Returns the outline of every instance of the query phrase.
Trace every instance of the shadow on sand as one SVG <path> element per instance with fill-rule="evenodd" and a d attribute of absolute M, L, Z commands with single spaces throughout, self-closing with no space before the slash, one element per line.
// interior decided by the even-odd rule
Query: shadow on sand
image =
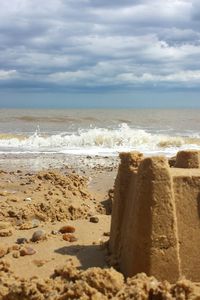
<path fill-rule="evenodd" d="M 80 263 L 80 269 L 84 270 L 91 267 L 105 267 L 106 265 L 105 256 L 106 258 L 106 250 L 104 249 L 99 245 L 69 245 L 71 246 L 66 246 L 56 249 L 55 252 L 61 254 L 61 255 L 72 256 L 76 256 Z"/>

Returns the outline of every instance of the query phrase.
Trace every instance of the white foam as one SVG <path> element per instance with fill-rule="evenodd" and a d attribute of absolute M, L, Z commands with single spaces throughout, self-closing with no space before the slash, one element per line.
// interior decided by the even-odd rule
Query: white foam
<path fill-rule="evenodd" d="M 0 139 L 0 152 L 3 153 L 7 152 L 18 153 L 50 153 L 62 153 L 82 155 L 115 155 L 123 151 L 131 151 L 135 150 L 150 154 L 168 154 L 170 155 L 175 153 L 181 149 L 200 149 L 200 138 L 196 136 L 195 138 L 199 139 L 199 145 L 194 143 L 193 144 L 187 143 L 184 137 L 178 136 L 172 136 L 161 134 L 153 134 L 144 130 L 131 128 L 126 124 L 122 124 L 117 128 L 113 129 L 103 128 L 91 128 L 87 130 L 80 130 L 75 133 L 63 133 L 45 136 L 38 132 L 24 139 L 20 139 L 16 137 L 12 138 Z"/>

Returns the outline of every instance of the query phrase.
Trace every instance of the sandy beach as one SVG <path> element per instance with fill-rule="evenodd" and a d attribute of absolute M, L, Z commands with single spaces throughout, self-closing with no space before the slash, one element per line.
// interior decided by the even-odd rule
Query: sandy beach
<path fill-rule="evenodd" d="M 117 169 L 113 162 L 107 167 L 102 167 L 99 163 L 88 169 L 88 164 L 92 159 L 87 157 L 87 163 L 78 166 L 71 160 L 71 166 L 66 166 L 62 164 L 62 168 L 52 169 L 44 169 L 48 161 L 40 157 L 40 166 L 30 168 L 30 163 L 28 159 L 21 159 L 12 156 L 1 159 L 2 167 L 0 174 L 0 203 L 1 207 L 0 214 L 0 231 L 1 239 L 0 248 L 1 264 L 10 263 L 9 272 L 11 272 L 14 280 L 14 276 L 18 276 L 19 284 L 21 279 L 29 280 L 32 278 L 46 279 L 51 277 L 56 269 L 64 266 L 69 262 L 79 269 L 84 270 L 91 267 L 108 267 L 106 260 L 106 253 L 104 244 L 109 238 L 111 206 L 111 199 L 109 199 L 109 189 L 113 187 Z M 35 241 L 33 239 L 34 233 L 39 234 Z M 0 292 L 1 297 L 4 299 L 4 292 Z M 43 171 L 38 171 L 43 165 Z M 3 277 L 0 285 L 4 284 Z"/>
<path fill-rule="evenodd" d="M 104 165 L 101 158 L 89 157 L 82 159 L 69 160 L 67 165 L 62 164 L 60 168 L 47 168 L 49 157 L 42 156 L 38 157 L 40 164 L 30 166 L 30 162 L 27 157 L 22 159 L 6 155 L 1 159 L 0 184 L 0 240 L 0 299 L 149 299 L 150 295 L 155 299 L 192 299 L 196 299 L 199 294 L 199 285 L 182 278 L 175 284 L 170 284 L 166 281 L 161 282 L 153 277 L 148 277 L 144 274 L 139 274 L 127 280 L 121 273 L 111 267 L 107 245 L 109 239 L 114 181 L 118 170 L 119 159 L 112 159 L 104 157 Z"/>

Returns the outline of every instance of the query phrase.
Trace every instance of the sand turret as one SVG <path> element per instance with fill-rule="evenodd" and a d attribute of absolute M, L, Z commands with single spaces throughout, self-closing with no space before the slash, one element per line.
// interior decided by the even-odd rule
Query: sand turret
<path fill-rule="evenodd" d="M 177 154 L 175 168 L 170 168 L 167 158 L 159 157 L 143 158 L 142 154 L 138 153 L 125 153 L 121 154 L 121 162 L 115 184 L 115 188 L 111 227 L 111 234 L 109 246 L 112 257 L 118 264 L 120 269 L 125 276 L 131 276 L 143 271 L 148 275 L 153 275 L 160 279 L 165 279 L 174 282 L 182 276 L 195 281 L 200 281 L 200 258 L 199 254 L 200 244 L 200 182 L 199 155 L 199 151 L 182 151 Z"/>
<path fill-rule="evenodd" d="M 180 168 L 200 168 L 200 151 L 193 150 L 195 151 L 182 151 L 178 152 L 176 158 L 175 167 Z"/>

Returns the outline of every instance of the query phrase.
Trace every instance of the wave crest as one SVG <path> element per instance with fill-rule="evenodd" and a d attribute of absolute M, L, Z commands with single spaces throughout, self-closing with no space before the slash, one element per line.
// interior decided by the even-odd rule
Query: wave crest
<path fill-rule="evenodd" d="M 33 151 L 64 152 L 68 150 L 79 149 L 95 149 L 99 151 L 106 149 L 114 152 L 136 150 L 145 152 L 154 150 L 155 151 L 163 150 L 171 148 L 177 148 L 190 145 L 200 145 L 200 137 L 192 138 L 177 136 L 171 136 L 159 134 L 153 134 L 141 129 L 136 129 L 130 128 L 127 124 L 123 123 L 119 127 L 114 129 L 102 128 L 91 128 L 87 130 L 83 130 L 79 129 L 76 133 L 69 134 L 64 132 L 52 135 L 43 135 L 37 131 L 33 135 L 25 137 L 10 135 L 5 136 L 0 134 L 0 150 L 5 149 L 8 151 L 17 150 L 26 151 Z"/>

